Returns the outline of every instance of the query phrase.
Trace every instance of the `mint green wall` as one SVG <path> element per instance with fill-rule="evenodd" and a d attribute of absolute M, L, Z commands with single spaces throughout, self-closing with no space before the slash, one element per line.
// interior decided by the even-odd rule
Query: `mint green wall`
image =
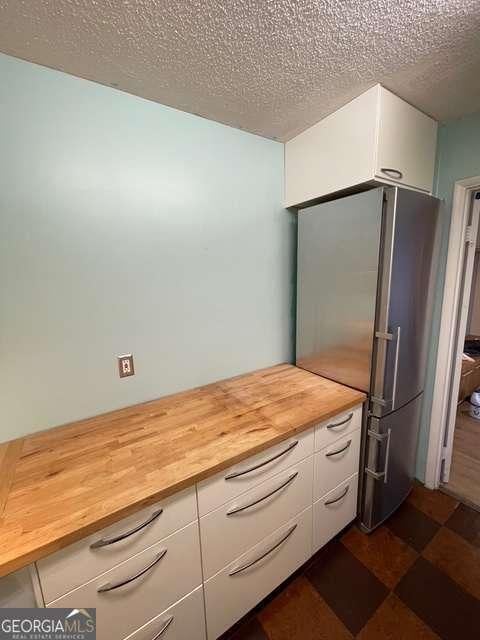
<path fill-rule="evenodd" d="M 424 408 L 417 460 L 417 478 L 424 480 L 428 441 L 428 435 L 433 393 L 438 337 L 440 327 L 441 311 L 446 262 L 453 191 L 455 182 L 461 179 L 480 175 L 480 112 L 460 119 L 443 123 L 439 128 L 435 185 L 435 194 L 446 201 L 442 219 L 442 244 L 440 254 L 440 266 L 438 274 L 436 304 L 435 304 L 429 365 L 425 393 Z"/>
<path fill-rule="evenodd" d="M 1 440 L 291 359 L 293 339 L 292 288 L 295 235 L 294 217 L 282 208 L 283 174 L 283 145 L 102 86 L 0 54 L 0 382 Z M 133 351 L 137 373 L 133 378 L 118 379 L 115 355 Z"/>

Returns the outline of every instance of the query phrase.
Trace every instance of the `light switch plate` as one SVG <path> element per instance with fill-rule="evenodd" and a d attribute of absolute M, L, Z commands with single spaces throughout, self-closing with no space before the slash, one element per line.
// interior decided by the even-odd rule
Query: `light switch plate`
<path fill-rule="evenodd" d="M 118 366 L 119 374 L 120 378 L 131 376 L 135 373 L 134 369 L 133 354 L 126 354 L 124 355 L 118 356 Z"/>

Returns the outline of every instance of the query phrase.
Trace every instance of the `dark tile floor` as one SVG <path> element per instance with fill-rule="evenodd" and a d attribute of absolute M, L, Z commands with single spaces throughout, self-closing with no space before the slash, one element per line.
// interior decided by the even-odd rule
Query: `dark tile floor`
<path fill-rule="evenodd" d="M 364 640 L 467 640 L 480 638 L 480 513 L 466 507 L 445 494 L 429 491 L 418 483 L 403 506 L 385 524 L 367 537 L 354 525 L 329 543 L 314 558 L 225 636 L 231 640 L 338 640 L 357 638 Z"/>

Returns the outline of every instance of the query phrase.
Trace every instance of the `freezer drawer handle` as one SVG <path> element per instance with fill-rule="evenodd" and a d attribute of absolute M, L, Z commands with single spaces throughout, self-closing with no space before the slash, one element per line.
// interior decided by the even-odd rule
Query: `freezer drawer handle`
<path fill-rule="evenodd" d="M 328 452 L 324 455 L 327 457 L 330 457 L 338 455 L 342 453 L 348 449 L 351 445 L 352 441 L 351 438 L 343 447 L 335 451 Z"/>
<path fill-rule="evenodd" d="M 111 591 L 126 585 L 136 580 L 149 571 L 156 565 L 157 565 L 167 552 L 167 549 L 165 548 L 156 555 L 153 561 L 144 568 L 134 575 L 125 579 L 119 581 L 113 584 L 108 582 L 98 588 L 97 591 L 99 593 L 103 593 Z"/>
<path fill-rule="evenodd" d="M 285 455 L 298 445 L 298 441 L 292 441 L 284 450 L 277 454 L 253 466 L 243 470 L 236 472 L 231 473 L 225 476 L 225 480 L 228 480 L 236 478 L 252 472 L 264 466 Z"/>
<path fill-rule="evenodd" d="M 297 524 L 294 524 L 288 531 L 284 536 L 269 549 L 257 558 L 245 564 L 233 569 L 229 574 L 229 576 L 233 576 L 237 574 L 246 570 L 259 562 L 273 552 L 287 540 L 295 530 L 297 528 Z"/>
<path fill-rule="evenodd" d="M 368 436 L 373 438 L 380 442 L 386 441 L 385 465 L 384 470 L 380 472 L 372 470 L 368 467 L 365 468 L 365 473 L 370 476 L 377 480 L 383 478 L 385 484 L 388 480 L 388 469 L 389 461 L 390 445 L 391 429 L 388 429 L 387 434 L 380 434 L 375 432 L 371 430 L 368 430 Z"/>
<path fill-rule="evenodd" d="M 339 422 L 326 425 L 326 429 L 331 429 L 339 427 L 344 425 L 348 423 L 353 417 L 353 412 L 351 412 L 345 419 Z"/>
<path fill-rule="evenodd" d="M 342 500 L 347 494 L 349 490 L 349 485 L 347 485 L 341 495 L 336 498 L 333 499 L 325 502 L 324 504 L 325 506 L 329 506 L 334 504 Z"/>
<path fill-rule="evenodd" d="M 150 524 L 154 521 L 163 513 L 163 509 L 158 509 L 152 513 L 150 517 L 145 521 L 129 531 L 123 533 L 111 538 L 103 538 L 96 541 L 91 544 L 89 548 L 94 549 L 99 548 L 113 544 L 123 540 L 141 530 Z"/>
<path fill-rule="evenodd" d="M 399 179 L 399 180 L 403 178 L 403 174 L 400 170 L 392 168 L 380 168 L 381 172 L 386 174 L 390 177 L 394 179 Z"/>
<path fill-rule="evenodd" d="M 158 632 L 152 639 L 153 640 L 159 640 L 161 637 L 166 631 L 174 619 L 174 615 L 170 615 L 167 619 L 162 626 Z"/>
<path fill-rule="evenodd" d="M 265 495 L 259 498 L 254 501 L 237 507 L 237 506 L 227 512 L 226 515 L 229 516 L 239 513 L 256 505 L 257 505 L 272 496 L 286 487 L 298 476 L 298 471 L 289 476 L 286 481 L 284 481 L 277 487 Z"/>

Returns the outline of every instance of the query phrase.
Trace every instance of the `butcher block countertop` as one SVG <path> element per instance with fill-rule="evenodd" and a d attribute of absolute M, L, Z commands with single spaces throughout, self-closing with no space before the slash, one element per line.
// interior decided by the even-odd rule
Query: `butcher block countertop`
<path fill-rule="evenodd" d="M 199 481 L 365 400 L 364 394 L 287 364 L 283 364 L 38 433 L 0 445 L 0 576 L 27 565 L 140 509 Z"/>

